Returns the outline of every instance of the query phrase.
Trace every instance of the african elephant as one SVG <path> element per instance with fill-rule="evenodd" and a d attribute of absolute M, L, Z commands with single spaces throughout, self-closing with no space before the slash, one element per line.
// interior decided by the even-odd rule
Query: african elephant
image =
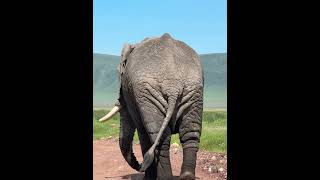
<path fill-rule="evenodd" d="M 104 121 L 112 117 L 115 113 L 120 112 L 120 133 L 119 142 L 122 155 L 129 165 L 134 169 L 140 172 L 145 172 L 145 179 L 173 179 L 169 155 L 169 151 L 171 135 L 178 133 L 183 150 L 183 161 L 181 169 L 180 179 L 195 179 L 195 171 L 197 154 L 200 140 L 202 124 L 203 98 L 204 79 L 200 59 L 197 53 L 191 48 L 183 42 L 172 38 L 167 32 L 158 38 L 148 38 L 137 44 L 133 45 L 125 44 L 122 50 L 120 64 L 118 68 L 120 83 L 119 98 L 115 106 L 107 115 L 99 120 Z M 132 144 L 134 133 L 137 128 L 139 138 L 142 152 L 144 156 L 143 163 L 139 164 L 132 150 Z"/>

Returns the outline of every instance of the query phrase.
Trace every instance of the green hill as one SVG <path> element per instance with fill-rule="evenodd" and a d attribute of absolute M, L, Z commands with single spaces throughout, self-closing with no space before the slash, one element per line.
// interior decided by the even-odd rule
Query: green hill
<path fill-rule="evenodd" d="M 204 108 L 227 108 L 227 53 L 214 53 L 212 54 L 204 54 L 200 56 L 202 62 L 205 79 L 204 102 Z M 109 107 L 113 105 L 117 97 L 118 82 L 117 67 L 121 57 L 110 55 L 93 53 L 93 103 L 94 107 Z"/>

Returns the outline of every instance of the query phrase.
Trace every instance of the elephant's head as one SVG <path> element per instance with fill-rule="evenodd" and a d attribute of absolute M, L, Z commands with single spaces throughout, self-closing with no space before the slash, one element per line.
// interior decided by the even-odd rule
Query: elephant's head
<path fill-rule="evenodd" d="M 125 71 L 127 60 L 130 54 L 133 50 L 134 49 L 134 45 L 126 44 L 124 44 L 121 54 L 120 63 L 117 69 L 118 69 L 119 77 L 119 96 L 118 100 L 115 104 L 115 105 L 111 111 L 106 115 L 100 119 L 98 120 L 101 122 L 109 120 L 112 117 L 121 109 L 120 97 L 121 85 L 121 77 L 122 75 Z"/>

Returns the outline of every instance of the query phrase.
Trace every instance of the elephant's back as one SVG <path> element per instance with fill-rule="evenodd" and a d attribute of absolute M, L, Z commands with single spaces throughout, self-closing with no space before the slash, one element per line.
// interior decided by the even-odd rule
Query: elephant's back
<path fill-rule="evenodd" d="M 168 79 L 192 83 L 196 83 L 197 82 L 202 83 L 202 69 L 200 59 L 198 55 L 194 50 L 184 43 L 180 41 L 172 39 L 168 33 L 159 38 L 155 38 L 148 40 L 142 44 L 139 45 L 133 50 L 128 59 L 127 65 L 129 76 L 134 80 L 142 79 L 147 78 L 151 78 L 160 81 Z"/>

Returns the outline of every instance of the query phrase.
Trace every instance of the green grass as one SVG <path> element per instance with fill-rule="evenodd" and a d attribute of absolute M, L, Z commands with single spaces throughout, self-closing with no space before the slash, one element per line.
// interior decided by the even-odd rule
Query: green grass
<path fill-rule="evenodd" d="M 210 111 L 204 111 L 203 114 L 202 131 L 200 143 L 200 149 L 214 152 L 218 152 L 227 153 L 227 111 Z M 118 114 L 108 121 L 104 123 L 99 123 L 97 120 L 107 113 L 107 110 L 93 110 L 93 139 L 99 139 L 105 137 L 119 137 L 119 116 Z M 171 139 L 171 143 L 176 143 L 180 144 L 179 138 L 179 134 L 174 134 Z M 136 131 L 134 138 L 134 142 L 138 142 L 138 137 Z"/>
<path fill-rule="evenodd" d="M 110 137 L 114 138 L 119 136 L 120 125 L 119 122 L 120 121 L 119 114 L 116 115 L 106 122 L 102 123 L 98 122 L 98 119 L 105 115 L 108 111 L 109 110 L 94 110 L 93 113 L 93 139 L 107 138 Z M 134 142 L 138 142 L 138 139 L 137 132 L 135 132 L 134 141 Z"/>
<path fill-rule="evenodd" d="M 103 137 L 107 137 L 112 136 L 110 137 L 115 137 L 119 136 L 119 115 L 114 117 L 108 121 L 104 123 L 102 123 L 98 122 L 98 119 L 104 115 L 105 115 L 106 111 L 104 110 L 100 110 L 98 111 L 94 111 L 93 122 L 93 138 L 95 139 L 99 139 Z"/>

